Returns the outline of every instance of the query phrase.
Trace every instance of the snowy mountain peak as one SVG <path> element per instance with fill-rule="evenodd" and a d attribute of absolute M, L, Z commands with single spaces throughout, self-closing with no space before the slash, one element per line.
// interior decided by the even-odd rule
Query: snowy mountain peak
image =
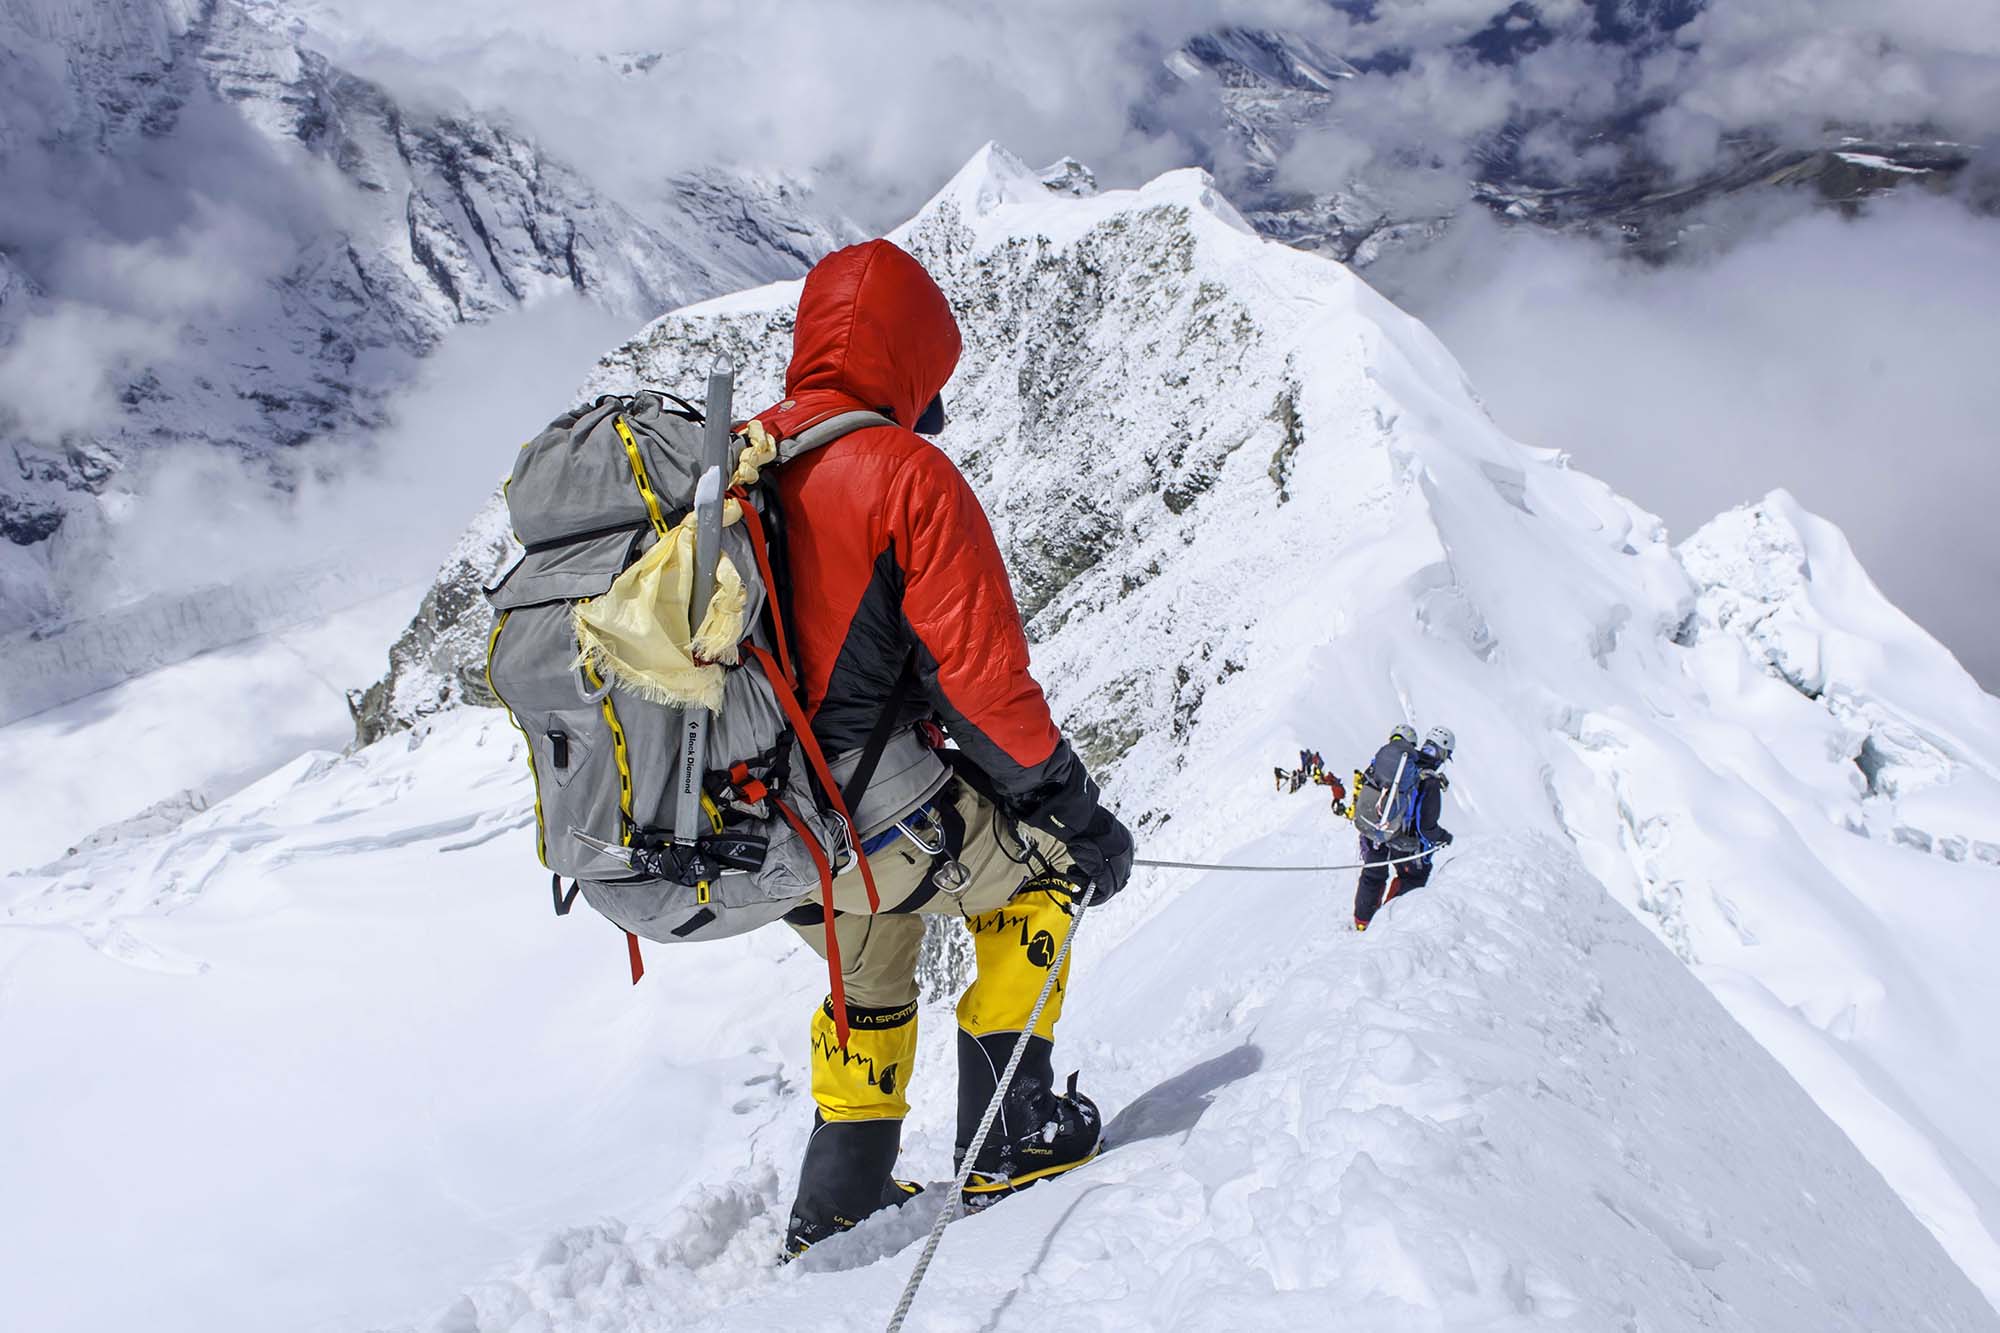
<path fill-rule="evenodd" d="M 1203 169 L 1187 168 L 1168 172 L 1135 189 L 1099 192 L 1094 175 L 1074 158 L 1065 158 L 1039 172 L 995 141 L 987 143 L 909 221 L 889 234 L 900 243 L 922 246 L 915 238 L 933 219 L 943 218 L 972 232 L 980 246 L 1002 243 L 1009 237 L 1041 231 L 1065 235 L 1131 209 L 1181 205 L 1199 210 L 1250 236 L 1256 234 Z M 1095 205 L 1087 211 L 1070 207 L 1080 200 Z"/>
<path fill-rule="evenodd" d="M 1360 71 L 1349 62 L 1324 50 L 1311 40 L 1297 33 L 1226 25 L 1191 39 L 1166 59 L 1166 69 L 1176 77 L 1188 81 L 1211 77 L 1230 87 L 1258 88 L 1270 86 L 1307 93 L 1329 93 L 1345 80 L 1358 77 Z"/>
<path fill-rule="evenodd" d="M 1904 676 L 1918 669 L 1948 691 L 1939 708 L 1962 718 L 1992 711 L 1993 704 L 1943 646 L 1885 598 L 1864 570 L 1838 527 L 1806 511 L 1789 492 L 1779 489 L 1758 502 L 1721 514 L 1680 545 L 1680 559 L 1706 591 L 1699 608 L 1706 624 L 1753 638 L 1764 648 L 1774 668 L 1808 694 L 1846 687 L 1850 693 L 1873 693 L 1887 667 Z"/>
<path fill-rule="evenodd" d="M 996 141 L 989 141 L 974 153 L 965 164 L 918 212 L 918 219 L 948 205 L 969 221 L 986 216 L 1007 203 L 1034 203 L 1045 199 L 1051 188 L 1043 182 L 1044 173 L 1036 171 Z"/>
<path fill-rule="evenodd" d="M 1952 654 L 1881 594 L 1836 526 L 1804 510 L 1790 494 L 1780 489 L 1759 502 L 1721 514 L 1681 544 L 1676 554 L 1698 588 L 1693 617 L 1682 633 L 1696 647 L 1719 638 L 1741 646 L 1752 662 L 1818 707 L 1837 728 L 1833 741 L 1855 765 L 1847 777 L 1861 798 L 1861 811 L 1842 815 L 1896 843 L 1960 860 L 2000 864 L 2000 699 L 1984 693 Z"/>

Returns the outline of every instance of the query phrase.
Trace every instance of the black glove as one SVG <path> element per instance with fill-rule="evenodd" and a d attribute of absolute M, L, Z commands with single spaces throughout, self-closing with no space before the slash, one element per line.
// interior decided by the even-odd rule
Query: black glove
<path fill-rule="evenodd" d="M 1123 888 L 1130 875 L 1135 845 L 1129 830 L 1098 803 L 1098 789 L 1077 764 L 1073 780 L 1038 805 L 1020 815 L 1021 821 L 1054 836 L 1064 844 L 1075 864 L 1070 877 L 1081 885 L 1096 882 L 1095 904 L 1109 899 Z"/>
<path fill-rule="evenodd" d="M 1080 834 L 1070 838 L 1065 845 L 1075 863 L 1070 873 L 1081 889 L 1093 883 L 1097 886 L 1093 904 L 1104 902 L 1115 896 L 1126 884 L 1132 871 L 1135 847 L 1132 835 L 1114 815 L 1100 806 Z"/>
<path fill-rule="evenodd" d="M 1452 844 L 1453 836 L 1449 831 L 1441 827 L 1437 827 L 1430 833 L 1430 840 L 1434 846 L 1446 846 Z"/>

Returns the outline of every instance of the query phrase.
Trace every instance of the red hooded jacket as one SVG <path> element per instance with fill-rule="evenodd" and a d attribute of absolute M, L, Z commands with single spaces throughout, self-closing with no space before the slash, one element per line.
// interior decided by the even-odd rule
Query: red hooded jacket
<path fill-rule="evenodd" d="M 908 428 L 940 392 L 956 366 L 962 342 L 947 299 L 917 260 L 885 239 L 838 250 L 817 264 L 803 283 L 783 401 L 759 415 L 769 431 L 788 438 L 834 415 L 859 409 L 880 412 L 900 424 L 856 430 L 775 470 L 791 591 L 791 629 L 812 728 L 830 757 L 863 746 L 913 653 L 921 695 L 906 706 L 907 720 L 934 716 L 1007 799 L 1021 811 L 1065 790 L 1080 792 L 1088 785 L 1081 765 L 1054 724 L 1041 689 L 1030 675 L 1028 645 L 1000 552 L 979 502 L 949 457 Z"/>

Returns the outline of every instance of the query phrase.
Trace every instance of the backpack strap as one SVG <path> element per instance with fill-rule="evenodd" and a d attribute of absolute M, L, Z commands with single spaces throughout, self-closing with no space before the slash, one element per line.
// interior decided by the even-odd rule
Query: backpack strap
<path fill-rule="evenodd" d="M 897 423 L 888 417 L 874 411 L 857 410 L 839 413 L 779 442 L 776 462 L 782 463 L 830 443 L 845 435 L 861 429 L 882 426 L 894 427 Z"/>
<path fill-rule="evenodd" d="M 841 793 L 846 809 L 857 811 L 888 743 L 896 728 L 897 720 L 903 705 L 914 689 L 917 674 L 914 649 L 906 658 L 890 694 L 865 743 L 858 761 Z M 854 832 L 857 839 L 861 836 L 858 827 Z"/>
<path fill-rule="evenodd" d="M 738 485 L 729 493 L 738 500 L 744 528 L 749 540 L 759 575 L 767 591 L 765 605 L 771 618 L 773 634 L 784 684 L 789 688 L 797 689 L 798 679 L 790 648 L 790 634 L 780 604 L 779 592 L 769 551 L 769 541 L 762 519 L 748 491 Z"/>
<path fill-rule="evenodd" d="M 834 781 L 824 755 L 796 693 L 781 676 L 779 666 L 768 651 L 746 640 L 741 646 L 757 662 L 787 718 L 814 774 L 818 780 L 835 812 L 846 824 L 851 839 L 858 840 L 858 830 L 839 786 Z M 860 854 L 858 844 L 855 848 L 871 913 L 880 912 L 880 900 L 868 858 Z M 817 846 L 816 840 L 808 838 L 810 844 Z"/>
<path fill-rule="evenodd" d="M 783 800 L 773 796 L 773 804 L 795 831 L 811 856 L 820 879 L 825 948 L 829 980 L 829 997 L 832 1005 L 838 1045 L 842 1051 L 846 1050 L 849 1034 L 842 963 L 835 919 L 836 915 L 833 899 L 833 875 L 830 863 L 817 841 L 798 814 Z"/>

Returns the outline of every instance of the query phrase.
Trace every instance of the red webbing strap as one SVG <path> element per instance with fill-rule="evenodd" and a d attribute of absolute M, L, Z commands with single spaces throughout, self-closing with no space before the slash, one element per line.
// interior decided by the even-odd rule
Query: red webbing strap
<path fill-rule="evenodd" d="M 786 684 L 796 689 L 797 675 L 790 657 L 787 632 L 782 616 L 777 587 L 769 557 L 767 539 L 761 520 L 746 491 L 739 487 L 731 492 L 738 500 L 746 532 L 750 540 L 759 574 L 766 590 L 766 604 L 771 614 L 778 654 Z"/>
<path fill-rule="evenodd" d="M 638 985 L 644 974 L 644 967 L 639 942 L 635 934 L 628 931 L 626 934 L 631 975 L 633 985 Z"/>
<path fill-rule="evenodd" d="M 858 846 L 859 830 L 847 808 L 839 786 L 833 779 L 825 759 L 796 695 L 779 676 L 777 666 L 768 651 L 746 641 L 743 646 L 759 664 L 773 688 L 773 692 L 794 728 L 809 763 L 818 777 L 835 811 L 846 823 L 851 839 L 856 841 L 856 851 L 871 913 L 880 912 L 880 900 L 868 859 Z M 807 834 L 807 841 L 817 850 L 817 840 Z"/>
<path fill-rule="evenodd" d="M 794 810 L 782 800 L 773 797 L 773 804 L 797 833 L 811 855 L 821 880 L 821 895 L 831 1002 L 839 1047 L 844 1051 L 847 1046 L 849 1031 L 840 952 L 835 923 L 832 868 L 817 840 Z"/>

